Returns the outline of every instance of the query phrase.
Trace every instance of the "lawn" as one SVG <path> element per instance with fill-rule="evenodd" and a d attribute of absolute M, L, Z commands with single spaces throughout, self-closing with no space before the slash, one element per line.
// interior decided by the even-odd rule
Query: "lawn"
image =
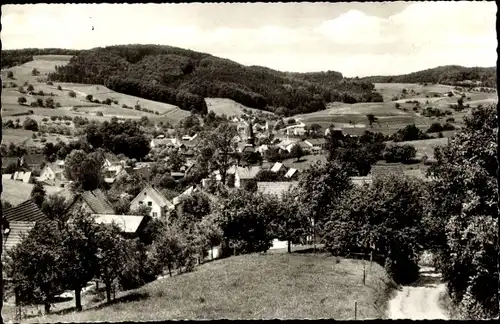
<path fill-rule="evenodd" d="M 8 179 L 2 179 L 3 189 L 1 197 L 2 201 L 6 201 L 10 203 L 15 206 L 29 199 L 32 189 L 34 185 L 26 183 L 19 181 Z M 67 189 L 53 186 L 44 186 L 47 195 L 54 194 L 59 194 L 68 199 L 70 197 L 70 193 Z"/>
<path fill-rule="evenodd" d="M 282 162 L 287 168 L 293 168 L 299 171 L 303 171 L 309 169 L 311 165 L 318 163 L 323 163 L 323 164 L 327 162 L 327 158 L 326 155 L 322 154 L 319 154 L 315 155 L 307 155 L 302 157 L 298 162 L 296 158 L 287 159 Z"/>
<path fill-rule="evenodd" d="M 357 319 L 385 318 L 386 303 L 394 286 L 384 270 L 380 265 L 373 263 L 371 270 L 366 264 L 367 273 L 366 286 L 362 284 L 363 261 L 331 257 L 326 254 L 309 254 L 303 253 L 281 254 L 270 253 L 244 255 L 213 261 L 196 268 L 194 272 L 159 280 L 119 296 L 116 302 L 110 305 L 95 305 L 85 308 L 83 312 L 60 315 L 41 316 L 28 319 L 29 322 L 84 322 L 113 320 L 114 321 L 139 321 L 185 319 L 318 319 L 323 318 L 343 320 L 354 319 L 354 301 L 357 301 Z"/>
<path fill-rule="evenodd" d="M 417 159 L 421 159 L 425 154 L 430 158 L 434 159 L 434 149 L 437 147 L 446 146 L 448 142 L 448 138 L 442 137 L 444 138 L 438 138 L 422 140 L 402 142 L 392 143 L 389 144 L 399 145 L 403 145 L 408 144 L 414 146 L 417 151 L 416 156 Z"/>
<path fill-rule="evenodd" d="M 206 103 L 209 111 L 214 111 L 218 115 L 224 114 L 229 117 L 233 115 L 240 116 L 244 114 L 243 109 L 246 109 L 250 111 L 255 111 L 253 112 L 259 111 L 258 109 L 250 108 L 238 103 L 233 100 L 225 98 L 205 98 Z"/>

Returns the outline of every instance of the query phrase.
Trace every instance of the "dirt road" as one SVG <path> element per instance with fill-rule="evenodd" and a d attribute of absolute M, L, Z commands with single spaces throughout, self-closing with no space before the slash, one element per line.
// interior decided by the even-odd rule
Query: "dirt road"
<path fill-rule="evenodd" d="M 389 306 L 388 315 L 389 319 L 409 319 L 413 320 L 436 319 L 449 319 L 445 311 L 440 308 L 438 301 L 441 295 L 446 292 L 446 288 L 444 284 L 440 282 L 440 274 L 435 272 L 433 268 L 429 267 L 422 267 L 420 271 L 421 275 L 421 279 L 412 286 L 403 286 L 403 289 L 398 292 L 394 299 L 390 301 Z"/>

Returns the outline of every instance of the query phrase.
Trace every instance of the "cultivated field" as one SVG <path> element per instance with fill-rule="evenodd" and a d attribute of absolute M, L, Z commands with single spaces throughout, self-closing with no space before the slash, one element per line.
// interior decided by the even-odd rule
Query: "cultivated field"
<path fill-rule="evenodd" d="M 113 320 L 120 321 L 137 321 L 183 319 L 290 319 L 325 318 L 345 320 L 354 319 L 354 301 L 357 300 L 357 319 L 385 318 L 386 305 L 393 286 L 384 269 L 374 262 L 368 274 L 365 287 L 362 282 L 363 261 L 339 258 L 337 263 L 336 258 L 325 254 L 312 254 L 254 254 L 232 257 L 211 262 L 197 268 L 191 273 L 159 280 L 133 291 L 125 292 L 111 305 L 94 304 L 86 307 L 83 312 L 29 318 L 28 322 L 81 322 Z"/>
<path fill-rule="evenodd" d="M 403 145 L 408 144 L 414 146 L 417 151 L 416 156 L 417 159 L 421 159 L 425 154 L 430 158 L 434 159 L 434 150 L 436 147 L 445 146 L 447 145 L 449 139 L 444 137 L 445 138 L 436 138 L 432 139 L 422 140 L 403 142 L 390 143 L 390 145 Z"/>

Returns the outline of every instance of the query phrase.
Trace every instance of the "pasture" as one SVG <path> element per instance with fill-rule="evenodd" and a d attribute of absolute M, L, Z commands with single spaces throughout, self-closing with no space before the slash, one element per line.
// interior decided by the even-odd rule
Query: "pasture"
<path fill-rule="evenodd" d="M 230 99 L 224 98 L 205 98 L 206 103 L 209 111 L 213 111 L 218 115 L 224 114 L 228 117 L 233 115 L 238 117 L 245 114 L 242 109 L 244 109 L 255 112 L 263 112 L 263 111 L 245 106 Z M 267 112 L 269 115 L 273 113 Z"/>
<path fill-rule="evenodd" d="M 2 179 L 3 183 L 2 200 L 8 202 L 14 206 L 15 206 L 29 199 L 30 199 L 30 194 L 34 185 L 32 184 L 26 183 L 19 181 L 8 179 Z M 68 199 L 72 196 L 68 189 L 52 186 L 44 186 L 47 195 L 58 194 Z"/>
<path fill-rule="evenodd" d="M 434 149 L 437 147 L 446 146 L 449 139 L 445 137 L 442 138 L 435 138 L 431 139 L 421 140 L 402 142 L 388 142 L 387 145 L 397 145 L 399 146 L 407 144 L 414 146 L 417 152 L 415 157 L 420 160 L 425 154 L 429 158 L 434 159 Z"/>
<path fill-rule="evenodd" d="M 316 319 L 325 318 L 343 320 L 354 319 L 354 300 L 357 300 L 357 319 L 385 318 L 386 303 L 394 286 L 384 269 L 374 262 L 368 273 L 365 287 L 362 282 L 363 261 L 333 257 L 327 254 L 287 253 L 268 253 L 236 256 L 203 264 L 190 273 L 158 280 L 142 287 L 119 295 L 116 301 L 109 305 L 97 303 L 84 306 L 84 310 L 78 313 L 61 310 L 62 315 L 55 314 L 30 318 L 27 322 L 79 322 L 104 321 L 111 318 L 117 321 L 139 321 L 185 319 Z"/>

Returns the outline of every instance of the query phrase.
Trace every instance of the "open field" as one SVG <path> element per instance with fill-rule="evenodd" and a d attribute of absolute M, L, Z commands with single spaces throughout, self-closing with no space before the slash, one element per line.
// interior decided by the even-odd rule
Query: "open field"
<path fill-rule="evenodd" d="M 288 168 L 293 168 L 299 171 L 303 171 L 309 169 L 311 165 L 318 163 L 323 163 L 323 164 L 327 162 L 327 158 L 326 155 L 322 154 L 319 154 L 315 155 L 307 155 L 302 157 L 298 162 L 296 158 L 292 158 L 284 160 L 283 160 L 282 164 Z"/>
<path fill-rule="evenodd" d="M 115 303 L 108 305 L 93 305 L 85 307 L 84 312 L 61 315 L 39 316 L 27 320 L 31 322 L 81 322 L 113 320 L 118 321 L 136 321 L 182 319 L 303 319 L 309 318 L 354 319 L 354 300 L 358 300 L 357 319 L 384 318 L 386 306 L 393 285 L 383 268 L 374 262 L 367 278 L 365 287 L 362 283 L 362 260 L 340 259 L 338 263 L 334 257 L 324 254 L 285 254 L 251 254 L 213 261 L 196 268 L 193 272 L 156 281 L 138 289 L 121 294 Z"/>
<path fill-rule="evenodd" d="M 34 185 L 26 183 L 19 181 L 8 179 L 2 179 L 3 183 L 3 189 L 1 198 L 2 200 L 10 203 L 15 206 L 29 199 L 30 199 L 30 194 Z M 59 194 L 69 200 L 71 194 L 68 189 L 52 186 L 44 186 L 47 195 L 55 194 Z"/>
<path fill-rule="evenodd" d="M 416 156 L 417 159 L 421 159 L 425 154 L 430 158 L 434 158 L 434 148 L 442 146 L 446 146 L 448 142 L 448 138 L 444 137 L 442 138 L 438 138 L 423 140 L 412 141 L 402 142 L 395 142 L 397 143 L 390 142 L 387 144 L 392 145 L 403 145 L 408 144 L 414 146 L 417 151 Z"/>
<path fill-rule="evenodd" d="M 236 115 L 234 116 L 240 116 L 244 114 L 243 109 L 247 109 L 247 110 L 256 112 L 261 110 L 247 107 L 230 99 L 224 98 L 205 98 L 206 104 L 207 102 L 208 111 L 214 111 L 217 115 L 225 114 L 228 116 Z"/>

